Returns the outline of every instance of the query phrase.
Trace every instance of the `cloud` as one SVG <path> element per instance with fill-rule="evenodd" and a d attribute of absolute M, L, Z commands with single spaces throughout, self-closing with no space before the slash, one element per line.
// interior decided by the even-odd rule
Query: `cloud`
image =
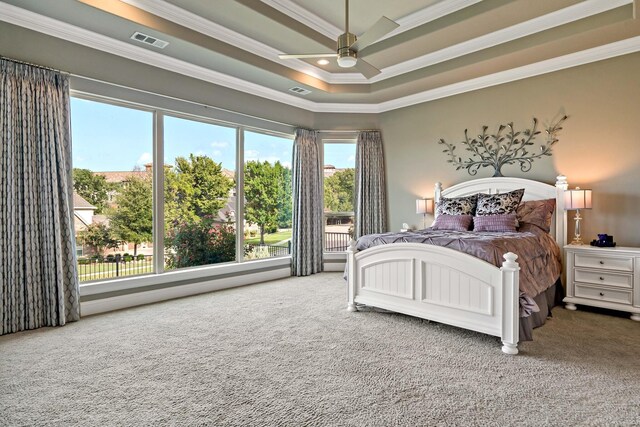
<path fill-rule="evenodd" d="M 210 144 L 210 146 L 213 148 L 227 148 L 229 145 L 229 143 L 225 141 L 215 141 Z"/>
<path fill-rule="evenodd" d="M 252 161 L 259 160 L 259 155 L 260 155 L 259 151 L 255 150 L 245 150 L 245 154 L 244 156 L 246 161 Z"/>
<path fill-rule="evenodd" d="M 148 152 L 144 152 L 138 159 L 136 162 L 136 165 L 142 166 L 148 163 L 151 163 L 153 159 L 152 154 Z"/>
<path fill-rule="evenodd" d="M 355 157 L 356 156 L 352 155 L 348 157 L 347 161 L 350 162 L 355 162 Z"/>
<path fill-rule="evenodd" d="M 212 153 L 212 156 L 213 154 L 214 158 L 218 158 L 218 156 L 222 156 L 222 151 L 218 150 L 214 150 Z"/>

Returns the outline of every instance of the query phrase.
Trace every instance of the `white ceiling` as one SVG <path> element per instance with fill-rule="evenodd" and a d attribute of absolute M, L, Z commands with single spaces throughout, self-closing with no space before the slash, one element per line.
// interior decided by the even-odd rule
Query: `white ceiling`
<path fill-rule="evenodd" d="M 639 0 L 350 0 L 350 31 L 359 36 L 384 15 L 401 25 L 382 40 L 358 53 L 383 72 L 370 80 L 351 69 L 341 69 L 334 63 L 321 67 L 312 61 L 278 59 L 278 53 L 331 52 L 335 47 L 335 38 L 344 30 L 344 0 L 55 0 L 2 0 L 0 4 L 0 20 L 98 49 L 229 87 L 315 111 L 379 112 L 522 78 L 549 72 L 640 50 L 640 25 L 634 17 Z M 161 50 L 130 39 L 135 30 L 168 41 L 170 45 Z M 310 94 L 302 96 L 287 91 L 294 85 L 310 90 Z"/>

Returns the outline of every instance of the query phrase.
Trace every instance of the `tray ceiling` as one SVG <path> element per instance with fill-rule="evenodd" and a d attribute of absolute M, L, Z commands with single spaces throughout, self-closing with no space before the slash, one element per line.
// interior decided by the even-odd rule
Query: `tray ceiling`
<path fill-rule="evenodd" d="M 335 39 L 344 29 L 344 0 L 55 0 L 2 0 L 0 4 L 0 20 L 98 49 L 229 87 L 315 111 L 379 112 L 628 53 L 640 51 L 640 25 L 634 16 L 640 0 L 405 0 L 396 3 L 385 0 L 350 0 L 350 30 L 358 36 L 384 15 L 401 25 L 386 37 L 358 53 L 383 72 L 370 80 L 351 69 L 340 69 L 333 59 L 326 65 L 319 65 L 313 60 L 281 60 L 278 53 L 330 52 L 335 49 Z M 168 47 L 161 49 L 130 39 L 136 31 L 169 42 Z M 294 86 L 309 90 L 309 94 L 302 96 L 288 91 Z"/>

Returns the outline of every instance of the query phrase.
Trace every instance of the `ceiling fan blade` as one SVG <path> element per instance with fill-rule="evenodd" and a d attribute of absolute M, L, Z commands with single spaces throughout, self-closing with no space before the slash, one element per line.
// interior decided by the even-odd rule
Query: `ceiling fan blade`
<path fill-rule="evenodd" d="M 351 45 L 350 49 L 356 52 L 363 49 L 373 43 L 399 26 L 397 23 L 384 16 L 383 16 L 368 30 L 359 37 L 358 37 L 356 42 Z"/>
<path fill-rule="evenodd" d="M 338 57 L 337 53 L 321 53 L 319 54 L 280 54 L 277 56 L 281 59 L 307 58 L 320 58 L 325 57 L 329 58 L 330 57 Z"/>
<path fill-rule="evenodd" d="M 369 79 L 381 73 L 381 71 L 369 63 L 364 60 L 359 58 L 356 63 L 355 68 L 361 73 L 368 79 Z"/>

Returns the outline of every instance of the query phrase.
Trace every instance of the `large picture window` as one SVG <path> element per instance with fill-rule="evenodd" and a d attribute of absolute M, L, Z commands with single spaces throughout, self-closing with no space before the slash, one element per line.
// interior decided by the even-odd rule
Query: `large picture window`
<path fill-rule="evenodd" d="M 356 146 L 355 141 L 341 142 L 330 142 L 324 141 L 324 250 L 328 252 L 338 252 L 346 250 L 353 235 L 354 222 L 355 182 L 355 158 Z"/>
<path fill-rule="evenodd" d="M 79 278 L 81 282 L 118 277 L 153 273 L 153 229 L 152 186 L 153 116 L 151 112 L 75 98 L 71 99 L 72 120 L 74 203 L 74 222 L 77 245 Z"/>
<path fill-rule="evenodd" d="M 289 255 L 291 250 L 292 222 L 292 191 L 291 178 L 292 140 L 286 138 L 249 131 L 244 131 L 244 193 L 245 197 L 244 214 L 244 258 L 249 260 Z"/>
<path fill-rule="evenodd" d="M 207 123 L 167 116 L 164 121 L 164 149 L 165 167 L 164 171 L 165 269 L 175 269 L 236 261 L 236 252 L 235 209 L 236 203 L 235 175 L 236 165 L 236 128 L 224 127 Z"/>
<path fill-rule="evenodd" d="M 209 119 L 135 107 L 125 103 L 108 103 L 91 99 L 72 97 L 71 114 L 73 146 L 74 214 L 80 282 L 98 281 L 212 265 L 286 256 L 290 255 L 292 209 L 291 180 L 292 136 L 266 131 L 246 130 L 243 126 L 217 122 Z M 163 157 L 163 166 L 153 164 L 154 154 Z"/>

